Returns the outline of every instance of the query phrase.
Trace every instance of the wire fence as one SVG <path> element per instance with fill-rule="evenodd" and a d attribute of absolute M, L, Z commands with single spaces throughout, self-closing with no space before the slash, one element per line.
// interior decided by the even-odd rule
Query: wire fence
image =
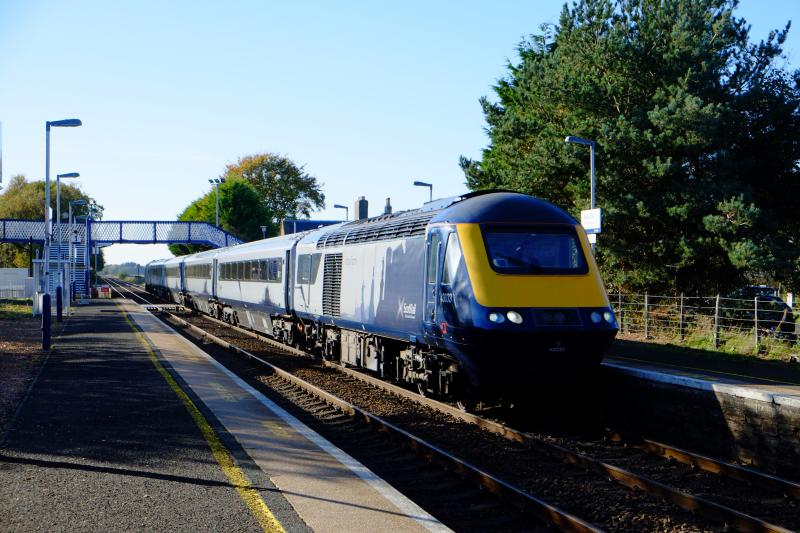
<path fill-rule="evenodd" d="M 700 339 L 709 340 L 716 349 L 726 343 L 750 341 L 749 348 L 759 348 L 767 339 L 776 339 L 795 346 L 798 338 L 795 321 L 791 308 L 777 298 L 756 297 L 749 299 L 728 298 L 719 296 L 674 296 L 615 293 L 608 295 L 617 315 L 620 331 L 624 335 L 641 336 L 645 339 L 666 339 L 686 343 Z"/>

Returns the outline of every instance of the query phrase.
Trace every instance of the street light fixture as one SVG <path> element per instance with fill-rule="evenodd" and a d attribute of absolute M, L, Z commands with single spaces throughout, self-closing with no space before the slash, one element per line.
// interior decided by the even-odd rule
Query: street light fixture
<path fill-rule="evenodd" d="M 346 221 L 349 221 L 349 209 L 347 206 L 339 204 L 334 204 L 333 208 L 344 209 L 346 213 Z"/>
<path fill-rule="evenodd" d="M 44 217 L 45 227 L 45 244 L 44 251 L 45 267 L 44 272 L 45 292 L 49 292 L 49 250 L 51 241 L 50 220 L 50 180 L 49 176 L 50 162 L 50 131 L 51 127 L 77 127 L 83 125 L 79 119 L 66 119 L 55 121 L 46 121 L 46 158 L 45 181 L 45 213 Z"/>
<path fill-rule="evenodd" d="M 596 186 L 595 163 L 595 141 L 575 136 L 567 136 L 564 142 L 571 144 L 577 144 L 590 147 L 590 209 L 595 211 L 596 205 Z M 593 253 L 596 249 L 596 234 L 594 233 L 590 236 L 590 240 Z M 600 220 L 598 214 L 598 221 Z M 599 230 L 599 223 L 598 225 L 598 232 Z"/>
<path fill-rule="evenodd" d="M 58 227 L 57 228 L 58 242 L 62 242 L 63 238 L 61 230 L 60 191 L 60 180 L 63 179 L 77 178 L 81 175 L 77 172 L 70 172 L 72 173 L 57 174 L 57 198 L 56 202 L 57 220 Z"/>
<path fill-rule="evenodd" d="M 594 209 L 596 205 L 596 189 L 595 166 L 595 141 L 575 136 L 568 136 L 564 139 L 566 143 L 577 144 L 587 146 L 590 148 L 590 185 L 591 189 L 590 196 L 590 208 Z"/>
<path fill-rule="evenodd" d="M 74 263 L 76 263 L 76 254 L 73 253 L 73 243 L 76 232 L 73 227 L 74 223 L 73 218 L 73 205 L 86 205 L 87 201 L 84 199 L 69 201 L 68 223 L 71 230 L 69 245 L 69 250 L 70 273 L 71 278 L 74 271 Z M 71 298 L 73 294 L 72 287 L 72 279 L 70 279 L 69 287 Z"/>
<path fill-rule="evenodd" d="M 220 228 L 219 215 L 219 187 L 220 183 L 225 183 L 225 178 L 215 178 L 207 180 L 212 184 L 215 185 L 216 193 L 216 226 Z"/>
<path fill-rule="evenodd" d="M 77 172 L 57 174 L 56 223 L 55 226 L 57 236 L 56 241 L 58 242 L 59 274 L 57 281 L 57 286 L 64 287 L 64 282 L 63 278 L 64 276 L 63 266 L 61 261 L 63 238 L 61 213 L 60 206 L 60 179 L 77 178 L 81 175 Z"/>
<path fill-rule="evenodd" d="M 413 184 L 415 186 L 424 187 L 428 187 L 429 189 L 429 201 L 432 201 L 432 188 L 433 188 L 432 184 L 420 181 L 414 181 Z"/>

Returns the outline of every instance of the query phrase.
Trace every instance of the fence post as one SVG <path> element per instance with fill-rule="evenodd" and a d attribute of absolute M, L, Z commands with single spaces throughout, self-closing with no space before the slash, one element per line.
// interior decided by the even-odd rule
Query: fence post
<path fill-rule="evenodd" d="M 619 327 L 622 333 L 624 333 L 624 321 L 623 317 L 624 317 L 622 304 L 623 304 L 621 289 L 618 295 L 618 321 Z"/>
<path fill-rule="evenodd" d="M 644 338 L 649 340 L 649 296 L 647 292 L 645 292 L 644 297 Z"/>
<path fill-rule="evenodd" d="M 759 329 L 758 306 L 758 298 L 757 295 L 754 299 L 754 333 L 755 339 L 756 349 L 758 349 L 760 341 L 759 334 Z"/>
<path fill-rule="evenodd" d="M 719 333 L 719 321 L 720 299 L 720 295 L 717 293 L 715 306 L 714 327 L 714 347 L 718 348 L 720 344 Z"/>
<path fill-rule="evenodd" d="M 684 308 L 684 293 L 680 293 L 680 300 L 679 323 L 679 337 L 680 341 L 683 341 L 685 337 L 684 332 L 685 311 Z"/>

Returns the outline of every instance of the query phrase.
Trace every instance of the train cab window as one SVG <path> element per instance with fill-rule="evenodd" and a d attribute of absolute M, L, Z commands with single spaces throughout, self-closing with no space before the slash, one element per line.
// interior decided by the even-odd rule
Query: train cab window
<path fill-rule="evenodd" d="M 451 232 L 448 237 L 445 251 L 444 266 L 442 276 L 442 284 L 448 285 L 452 284 L 456 277 L 457 272 L 463 261 L 463 256 L 458 236 L 456 232 Z"/>
<path fill-rule="evenodd" d="M 588 268 L 576 231 L 572 227 L 552 228 L 490 228 L 483 229 L 484 240 L 490 264 L 496 272 L 508 274 L 587 274 Z"/>

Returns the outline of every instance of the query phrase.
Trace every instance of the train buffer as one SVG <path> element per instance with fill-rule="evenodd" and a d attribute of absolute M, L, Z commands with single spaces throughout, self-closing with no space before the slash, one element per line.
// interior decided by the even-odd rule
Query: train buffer
<path fill-rule="evenodd" d="M 110 300 L 80 307 L 68 320 L 38 378 L 0 448 L 0 513 L 5 531 L 49 530 L 240 530 L 263 531 L 447 530 L 434 518 L 367 469 L 267 399 L 141 307 L 127 300 Z"/>

